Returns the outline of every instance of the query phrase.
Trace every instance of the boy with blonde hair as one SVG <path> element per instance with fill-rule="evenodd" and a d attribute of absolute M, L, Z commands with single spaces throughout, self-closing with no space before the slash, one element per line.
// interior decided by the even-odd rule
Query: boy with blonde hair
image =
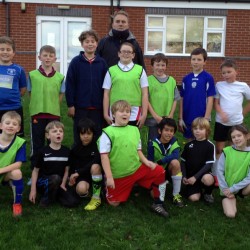
<path fill-rule="evenodd" d="M 163 206 L 166 186 L 165 177 L 165 170 L 160 166 L 148 160 L 143 154 L 141 150 L 141 145 L 140 134 L 138 128 L 134 126 L 128 125 L 129 119 L 131 112 L 131 107 L 127 101 L 121 100 L 114 102 L 111 108 L 114 120 L 114 124 L 104 129 L 99 141 L 99 149 L 101 156 L 102 165 L 105 173 L 107 190 L 106 197 L 109 204 L 113 206 L 117 206 L 122 202 L 126 202 L 135 183 L 145 188 L 150 189 L 152 188 L 154 202 L 151 207 L 153 211 L 164 217 L 168 217 L 168 213 Z"/>
<path fill-rule="evenodd" d="M 21 117 L 17 112 L 13 111 L 8 111 L 2 116 L 0 126 L 2 132 L 0 135 L 0 179 L 1 183 L 5 184 L 9 182 L 13 190 L 14 197 L 13 208 L 13 217 L 22 216 L 22 208 L 21 201 L 22 203 L 23 183 L 22 173 L 20 169 L 22 164 L 22 162 L 26 162 L 26 149 L 25 140 L 15 135 L 19 132 L 21 124 Z"/>
<path fill-rule="evenodd" d="M 191 201 L 196 201 L 200 200 L 202 193 L 203 188 L 204 190 L 204 200 L 208 203 L 213 203 L 214 199 L 212 195 L 213 186 L 214 182 L 214 178 L 211 172 L 211 169 L 216 159 L 215 154 L 215 147 L 213 143 L 208 140 L 209 135 L 211 130 L 209 122 L 206 118 L 198 117 L 192 123 L 192 129 L 193 135 L 195 139 L 187 143 L 185 146 L 181 156 L 181 165 L 183 177 L 183 183 L 186 187 L 187 198 Z"/>
<path fill-rule="evenodd" d="M 31 188 L 29 199 L 34 205 L 36 201 L 37 191 L 41 194 L 40 207 L 46 207 L 52 203 L 58 198 L 60 193 L 60 189 L 66 190 L 66 184 L 68 177 L 69 166 L 68 161 L 70 150 L 66 147 L 62 145 L 62 141 L 64 137 L 64 126 L 61 122 L 57 121 L 53 121 L 48 123 L 45 129 L 46 133 L 46 138 L 50 141 L 49 145 L 44 147 L 39 153 L 36 160 L 34 169 L 32 170 Z"/>

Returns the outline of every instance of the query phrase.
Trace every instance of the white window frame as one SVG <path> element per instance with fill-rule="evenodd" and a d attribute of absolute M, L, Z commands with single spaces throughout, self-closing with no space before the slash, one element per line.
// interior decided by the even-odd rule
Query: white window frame
<path fill-rule="evenodd" d="M 144 54 L 147 55 L 153 55 L 158 52 L 160 52 L 170 56 L 190 56 L 190 54 L 186 53 L 184 53 L 186 41 L 186 21 L 188 17 L 195 17 L 204 18 L 203 37 L 203 48 L 207 49 L 207 35 L 210 33 L 217 33 L 222 34 L 221 49 L 221 51 L 217 53 L 213 52 L 208 52 L 208 55 L 211 56 L 216 57 L 220 57 L 225 55 L 225 49 L 226 27 L 226 17 L 218 16 L 195 16 L 175 15 L 151 15 L 151 14 L 145 16 L 145 35 Z M 166 50 L 166 29 L 167 17 L 183 17 L 184 19 L 184 26 L 183 53 L 167 53 Z M 156 31 L 161 32 L 163 33 L 162 46 L 162 51 L 151 51 L 147 50 L 148 46 L 148 32 L 150 31 Z M 223 21 L 222 26 L 222 28 L 208 28 L 208 20 L 213 18 L 216 19 L 220 19 Z M 149 27 L 148 22 L 150 17 L 161 18 L 163 18 L 163 26 L 161 26 Z"/>
<path fill-rule="evenodd" d="M 88 29 L 92 28 L 91 27 L 92 22 L 92 18 L 88 18 L 82 17 L 81 18 L 77 17 L 72 17 L 52 16 L 37 16 L 37 27 L 36 31 L 37 36 L 36 43 L 37 57 L 42 44 L 41 45 L 42 38 L 42 24 L 41 26 L 42 21 L 55 21 L 60 22 L 60 42 L 62 46 L 60 46 L 60 54 L 61 56 L 60 61 L 58 58 L 56 62 L 59 62 L 60 66 L 60 72 L 65 75 L 67 71 L 69 62 L 71 61 L 67 56 L 67 47 L 68 49 L 67 39 L 68 23 L 73 21 L 74 22 L 86 22 Z M 38 68 L 40 64 L 38 57 L 37 58 L 36 62 L 37 68 Z"/>

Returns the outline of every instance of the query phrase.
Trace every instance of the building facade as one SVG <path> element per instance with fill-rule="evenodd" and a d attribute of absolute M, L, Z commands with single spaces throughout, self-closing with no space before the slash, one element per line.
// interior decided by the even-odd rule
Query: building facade
<path fill-rule="evenodd" d="M 199 46 L 206 48 L 209 56 L 205 69 L 214 75 L 215 81 L 222 80 L 219 67 L 224 58 L 231 58 L 235 59 L 239 67 L 238 79 L 250 83 L 250 76 L 249 72 L 250 60 L 250 1 L 164 1 L 100 0 L 74 0 L 70 1 L 64 0 L 45 1 L 25 0 L 21 1 L 3 0 L 0 3 L 0 35 L 6 35 L 11 37 L 15 40 L 17 49 L 15 58 L 15 62 L 23 66 L 27 72 L 37 68 L 39 64 L 37 57 L 40 47 L 45 44 L 55 45 L 57 52 L 56 68 L 66 75 L 69 62 L 81 49 L 78 39 L 80 32 L 91 28 L 97 31 L 100 38 L 107 34 L 110 28 L 111 17 L 115 10 L 123 9 L 129 13 L 130 28 L 143 50 L 148 74 L 151 74 L 150 58 L 156 53 L 161 52 L 166 54 L 169 59 L 168 73 L 176 78 L 177 82 L 181 83 L 182 77 L 191 71 L 189 55 L 192 49 Z"/>

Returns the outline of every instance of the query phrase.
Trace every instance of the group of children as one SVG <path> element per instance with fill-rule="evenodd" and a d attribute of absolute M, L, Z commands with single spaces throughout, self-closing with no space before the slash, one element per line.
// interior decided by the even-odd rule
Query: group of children
<path fill-rule="evenodd" d="M 39 205 L 45 208 L 57 199 L 65 206 L 75 206 L 81 202 L 81 197 L 92 195 L 89 203 L 85 206 L 85 210 L 93 210 L 101 205 L 101 191 L 104 190 L 106 201 L 114 207 L 126 201 L 135 185 L 149 189 L 153 198 L 152 210 L 165 217 L 169 216 L 164 204 L 166 186 L 168 182 L 172 182 L 172 202 L 179 207 L 184 207 L 184 202 L 180 193 L 183 185 L 183 192 L 190 201 L 196 201 L 203 197 L 206 202 L 213 203 L 214 180 L 218 178 L 224 212 L 229 217 L 236 217 L 236 196 L 245 196 L 250 194 L 250 156 L 247 144 L 248 130 L 242 125 L 244 116 L 250 111 L 250 102 L 242 109 L 243 98 L 250 100 L 250 90 L 248 84 L 236 81 L 237 69 L 235 62 L 231 60 L 225 60 L 220 67 L 225 81 L 215 84 L 212 76 L 203 69 L 208 55 L 204 49 L 198 48 L 191 52 L 191 64 L 193 71 L 183 78 L 180 95 L 174 78 L 168 75 L 166 71 L 168 60 L 164 54 L 158 53 L 151 60 L 153 75 L 147 77 L 145 70 L 139 65 L 133 63 L 134 53 L 133 45 L 127 42 L 122 44 L 118 53 L 119 60 L 118 64 L 108 68 L 104 59 L 95 54 L 98 38 L 94 30 L 83 32 L 78 38 L 85 51 L 71 60 L 68 71 L 65 85 L 64 76 L 55 70 L 53 66 L 56 60 L 56 52 L 52 46 L 46 45 L 41 48 L 39 54 L 41 65 L 38 69 L 29 73 L 29 81 L 26 85 L 25 73 L 21 67 L 12 63 L 15 52 L 15 46 L 13 40 L 7 37 L 0 37 L 0 69 L 1 85 L 0 100 L 1 104 L 0 167 L 2 183 L 10 182 L 14 192 L 13 216 L 19 216 L 23 213 L 21 203 L 23 187 L 22 174 L 20 170 L 22 162 L 26 161 L 25 150 L 25 141 L 16 134 L 24 129 L 21 123 L 23 119 L 20 99 L 27 85 L 30 96 L 32 167 L 31 189 L 29 197 L 30 202 L 36 203 L 37 192 L 41 197 Z M 68 115 L 73 118 L 74 142 L 72 149 L 62 146 L 64 127 L 60 120 L 60 104 L 65 90 L 68 109 Z M 177 125 L 173 118 L 178 101 L 180 102 L 178 128 L 188 141 L 182 152 L 175 136 Z M 139 127 L 148 126 L 148 141 L 147 156 L 143 155 Z M 216 111 L 216 119 L 214 135 L 216 146 L 208 139 L 210 134 L 210 122 L 213 103 Z M 224 147 L 229 135 L 233 146 Z M 46 138 L 49 145 L 44 146 Z M 212 174 L 213 165 L 215 169 Z"/>

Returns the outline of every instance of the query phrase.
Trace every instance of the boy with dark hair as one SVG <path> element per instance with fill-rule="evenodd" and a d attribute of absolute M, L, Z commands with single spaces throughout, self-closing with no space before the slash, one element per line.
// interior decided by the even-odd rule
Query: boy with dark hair
<path fill-rule="evenodd" d="M 95 55 L 98 42 L 98 38 L 97 33 L 93 30 L 89 30 L 81 33 L 79 37 L 79 40 L 84 51 L 80 51 L 80 54 L 72 59 L 67 72 L 66 81 L 66 98 L 68 109 L 68 116 L 73 118 L 74 145 L 80 142 L 79 139 L 79 135 L 77 131 L 77 125 L 81 118 L 88 118 L 94 121 L 96 128 L 97 136 L 101 135 L 102 128 L 104 124 L 103 113 L 103 91 L 102 86 L 104 78 L 108 68 L 105 60 L 98 55 Z"/>
<path fill-rule="evenodd" d="M 64 125 L 60 122 L 55 120 L 47 124 L 45 131 L 46 138 L 50 141 L 50 144 L 42 149 L 37 156 L 34 168 L 32 172 L 31 189 L 29 196 L 30 201 L 35 204 L 36 200 L 37 192 L 41 194 L 40 207 L 46 207 L 58 199 L 60 188 L 66 191 L 66 184 L 68 176 L 69 167 L 68 160 L 70 150 L 66 147 L 62 145 L 62 141 L 64 137 Z"/>
<path fill-rule="evenodd" d="M 179 129 L 183 134 L 186 139 L 191 140 L 193 137 L 191 129 L 191 125 L 194 119 L 198 117 L 203 117 L 210 120 L 211 113 L 213 105 L 213 97 L 215 94 L 215 89 L 214 80 L 211 74 L 208 73 L 203 69 L 206 63 L 207 57 L 207 53 L 205 49 L 201 48 L 195 48 L 191 53 L 191 64 L 193 71 L 184 77 L 182 83 L 182 87 L 180 93 L 181 96 L 179 114 Z"/>
<path fill-rule="evenodd" d="M 103 85 L 104 90 L 103 107 L 104 117 L 108 124 L 112 124 L 112 115 L 110 111 L 110 108 L 114 102 L 122 99 L 128 101 L 131 106 L 131 114 L 129 122 L 129 125 L 139 126 L 137 127 L 141 128 L 145 121 L 147 115 L 148 107 L 148 82 L 146 73 L 142 66 L 133 63 L 133 58 L 135 57 L 135 53 L 133 45 L 128 42 L 124 42 L 120 47 L 118 54 L 120 60 L 117 65 L 110 67 L 105 77 Z"/>
<path fill-rule="evenodd" d="M 211 169 L 216 159 L 215 154 L 215 147 L 213 143 L 208 140 L 209 135 L 211 130 L 210 125 L 208 120 L 202 117 L 197 117 L 192 123 L 192 131 L 195 139 L 187 143 L 185 146 L 181 156 L 181 167 L 183 175 L 183 183 L 186 187 L 187 198 L 191 201 L 196 201 L 200 200 L 202 193 L 203 188 L 204 190 L 204 200 L 208 203 L 213 203 L 214 199 L 212 195 L 213 186 L 214 182 L 214 178 L 211 172 Z"/>
<path fill-rule="evenodd" d="M 163 206 L 166 185 L 165 178 L 165 170 L 160 166 L 147 159 L 143 154 L 141 150 L 141 143 L 139 131 L 137 127 L 128 125 L 129 119 L 131 112 L 131 105 L 126 101 L 121 100 L 114 102 L 111 108 L 114 119 L 114 124 L 105 128 L 99 140 L 99 149 L 101 156 L 101 160 L 106 178 L 106 185 L 107 189 L 106 196 L 108 203 L 113 206 L 117 206 L 122 202 L 126 202 L 135 183 L 145 188 L 150 189 L 152 188 L 154 202 L 151 208 L 155 212 L 164 217 L 168 217 L 168 213 Z"/>
<path fill-rule="evenodd" d="M 53 66 L 56 61 L 56 52 L 55 48 L 49 45 L 45 45 L 41 47 L 38 57 L 41 62 L 39 69 L 34 70 L 29 73 L 28 90 L 30 94 L 30 103 L 29 107 L 31 119 L 31 167 L 33 170 L 36 154 L 45 146 L 45 129 L 49 122 L 56 120 L 60 120 L 60 104 L 62 100 L 65 89 L 64 76 L 60 73 L 55 70 Z"/>
<path fill-rule="evenodd" d="M 166 69 L 167 71 L 168 60 L 166 56 L 161 53 L 156 53 L 151 59 L 151 64 L 153 71 L 153 75 L 148 76 L 149 92 L 149 100 L 148 115 L 145 124 L 149 129 L 148 136 L 148 140 L 152 140 L 158 136 L 158 129 L 157 125 L 162 119 L 162 117 L 166 117 L 173 118 L 177 103 L 180 98 L 179 91 L 178 91 L 175 79 L 167 74 Z"/>
<path fill-rule="evenodd" d="M 25 72 L 23 68 L 19 65 L 13 63 L 13 59 L 15 55 L 15 51 L 16 49 L 14 40 L 9 37 L 5 36 L 1 36 L 0 39 L 0 119 L 5 112 L 10 111 L 16 111 L 21 117 L 21 126 L 19 130 L 18 135 L 24 137 L 23 110 L 21 103 L 21 97 L 25 94 L 27 85 Z"/>
<path fill-rule="evenodd" d="M 26 151 L 25 140 L 15 135 L 19 132 L 21 124 L 21 117 L 17 112 L 13 111 L 9 111 L 2 115 L 0 126 L 2 132 L 0 135 L 0 182 L 3 184 L 9 183 L 12 188 L 14 197 L 13 208 L 13 217 L 22 216 L 22 208 L 21 201 L 22 203 L 23 183 L 22 173 L 20 169 L 22 164 L 22 162 L 26 162 Z"/>
<path fill-rule="evenodd" d="M 179 160 L 180 148 L 176 138 L 173 136 L 176 132 L 177 128 L 176 122 L 171 118 L 163 118 L 158 125 L 158 130 L 159 136 L 153 140 L 149 141 L 148 148 L 148 160 L 155 162 L 160 165 L 164 167 L 166 171 L 166 180 L 171 176 L 171 180 L 173 184 L 173 204 L 179 207 L 183 207 L 184 205 L 180 193 L 182 177 L 181 169 Z"/>
<path fill-rule="evenodd" d="M 87 210 L 94 210 L 101 205 L 101 201 L 100 196 L 102 181 L 102 175 L 100 155 L 97 147 L 95 135 L 96 135 L 95 125 L 93 121 L 87 118 L 80 120 L 78 124 L 77 129 L 80 138 L 80 142 L 71 150 L 69 159 L 70 171 L 69 185 L 75 187 L 76 192 L 80 197 L 84 197 L 88 195 L 90 187 L 92 186 L 92 196 L 91 200 L 84 209 Z"/>

